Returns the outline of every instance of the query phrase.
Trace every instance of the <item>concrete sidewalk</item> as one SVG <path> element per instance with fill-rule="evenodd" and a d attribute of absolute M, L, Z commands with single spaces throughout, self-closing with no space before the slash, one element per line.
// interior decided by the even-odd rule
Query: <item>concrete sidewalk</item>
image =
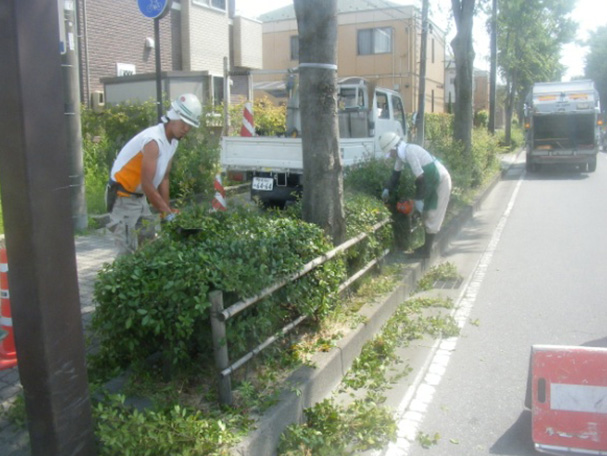
<path fill-rule="evenodd" d="M 81 310 L 84 324 L 88 323 L 94 310 L 93 293 L 96 276 L 104 263 L 113 261 L 117 252 L 111 236 L 102 229 L 91 234 L 75 237 Z M 351 356 L 354 357 L 366 339 L 381 327 L 381 322 L 388 318 L 391 311 L 415 282 L 422 272 L 421 265 L 404 282 L 387 305 L 382 305 L 375 324 L 367 324 L 365 328 L 358 333 L 347 336 L 353 342 L 350 346 Z M 30 456 L 29 436 L 27 430 L 16 428 L 9 423 L 5 413 L 0 413 L 0 456 Z M 256 436 L 251 436 L 236 450 L 238 454 L 257 455 L 256 448 L 264 448 L 258 441 L 266 439 L 266 444 L 275 439 L 275 420 L 284 420 L 290 411 L 282 409 L 277 411 L 273 418 L 261 423 Z M 326 391 L 316 391 L 328 387 L 343 371 L 342 363 L 345 351 L 340 354 L 340 359 L 335 360 L 333 366 L 328 360 L 324 375 L 332 377 L 333 381 L 318 381 L 318 377 L 324 376 L 322 372 L 310 372 L 299 379 L 308 382 L 307 388 L 315 391 L 308 391 L 306 396 L 324 395 Z M 6 411 L 22 389 L 17 368 L 0 371 L 0 406 Z M 465 221 L 474 214 L 474 208 L 471 208 L 443 229 L 438 243 L 448 242 L 448 238 L 455 236 Z M 516 161 L 517 153 L 501 155 L 502 174 Z M 293 404 L 286 401 L 283 407 L 292 411 Z M 492 186 L 488 186 L 486 193 L 491 192 Z M 298 404 L 296 408 L 300 408 L 302 404 Z"/>

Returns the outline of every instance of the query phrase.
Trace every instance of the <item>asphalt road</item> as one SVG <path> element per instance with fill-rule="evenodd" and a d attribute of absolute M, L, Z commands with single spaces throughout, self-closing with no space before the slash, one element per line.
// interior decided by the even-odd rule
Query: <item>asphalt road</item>
<path fill-rule="evenodd" d="M 393 445 L 381 454 L 409 456 L 535 455 L 531 435 L 531 413 L 524 406 L 530 349 L 533 344 L 579 345 L 607 346 L 607 154 L 601 152 L 596 173 L 581 173 L 574 169 L 547 167 L 536 173 L 525 173 L 523 153 L 472 220 L 440 261 L 452 261 L 466 278 L 458 303 L 457 317 L 463 326 L 460 336 L 443 342 L 435 352 L 428 374 L 411 394 L 407 409 L 400 421 L 400 445 Z M 420 444 L 419 434 L 426 436 L 427 449 Z"/>

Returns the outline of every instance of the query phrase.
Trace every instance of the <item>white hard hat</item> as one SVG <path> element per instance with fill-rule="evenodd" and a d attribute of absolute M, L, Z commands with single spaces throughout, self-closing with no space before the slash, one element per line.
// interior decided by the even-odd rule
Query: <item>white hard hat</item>
<path fill-rule="evenodd" d="M 186 123 L 196 128 L 200 127 L 200 117 L 202 113 L 202 107 L 200 101 L 194 94 L 187 93 L 179 96 L 171 103 L 172 110 L 176 112 L 180 119 Z"/>
<path fill-rule="evenodd" d="M 395 148 L 401 139 L 395 132 L 386 132 L 381 135 L 379 139 L 379 143 L 380 147 L 387 158 L 389 158 L 391 150 Z"/>

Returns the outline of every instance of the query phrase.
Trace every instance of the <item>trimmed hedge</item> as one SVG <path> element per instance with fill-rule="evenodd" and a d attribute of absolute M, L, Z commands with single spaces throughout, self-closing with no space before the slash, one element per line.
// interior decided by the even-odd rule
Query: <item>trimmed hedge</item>
<path fill-rule="evenodd" d="M 305 263 L 334 248 L 320 228 L 292 217 L 242 208 L 224 212 L 210 213 L 202 206 L 181 214 L 177 221 L 165 225 L 159 238 L 143 247 L 133 255 L 118 258 L 113 264 L 107 264 L 99 274 L 94 293 L 98 305 L 93 316 L 91 327 L 99 343 L 99 350 L 92 360 L 94 365 L 107 369 L 139 365 L 157 353 L 180 369 L 209 359 L 213 352 L 210 330 L 210 303 L 207 295 L 214 290 L 223 290 L 225 307 L 250 296 L 298 271 Z M 346 276 L 347 263 L 360 264 L 391 244 L 391 229 L 389 225 L 346 256 L 338 256 L 228 321 L 228 342 L 232 359 L 242 355 L 302 313 L 318 320 L 330 313 L 338 303 L 337 289 Z M 349 233 L 364 231 L 389 215 L 382 204 L 374 199 L 359 195 L 353 197 L 347 207 Z M 201 229 L 199 234 L 185 236 L 179 232 L 181 227 Z"/>

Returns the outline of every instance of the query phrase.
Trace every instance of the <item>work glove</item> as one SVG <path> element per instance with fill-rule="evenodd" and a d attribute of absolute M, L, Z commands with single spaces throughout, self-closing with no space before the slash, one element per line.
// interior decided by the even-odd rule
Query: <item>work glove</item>
<path fill-rule="evenodd" d="M 415 209 L 420 213 L 422 213 L 424 208 L 424 201 L 422 200 L 415 200 L 414 205 L 415 205 Z"/>
<path fill-rule="evenodd" d="M 164 217 L 164 221 L 166 222 L 170 222 L 174 220 L 176 218 L 176 214 L 174 213 L 170 213 Z"/>
<path fill-rule="evenodd" d="M 389 197 L 389 191 L 386 187 L 386 189 L 384 189 L 381 195 L 382 200 L 384 203 L 388 201 Z"/>

